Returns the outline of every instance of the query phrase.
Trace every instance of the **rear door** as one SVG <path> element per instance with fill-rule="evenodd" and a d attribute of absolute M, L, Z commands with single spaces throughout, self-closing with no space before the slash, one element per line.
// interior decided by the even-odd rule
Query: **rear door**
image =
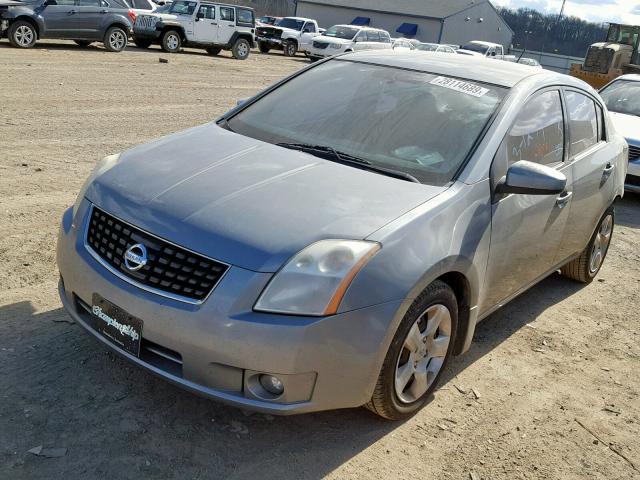
<path fill-rule="evenodd" d="M 215 5 L 207 4 L 201 4 L 196 14 L 196 17 L 194 23 L 194 39 L 196 42 L 207 43 L 217 43 L 218 33 L 218 28 L 219 28 L 216 15 L 216 9 Z"/>
<path fill-rule="evenodd" d="M 558 261 L 583 250 L 589 241 L 604 210 L 612 203 L 614 188 L 613 175 L 615 154 L 607 142 L 602 107 L 593 97 L 579 90 L 565 89 L 564 93 L 567 107 L 570 140 L 569 145 L 569 159 L 573 172 L 574 180 L 572 212 L 559 255 Z"/>
<path fill-rule="evenodd" d="M 559 89 L 548 89 L 537 93 L 525 103 L 513 126 L 503 140 L 492 165 L 492 177 L 494 185 L 504 176 L 509 166 L 520 160 L 527 160 L 557 169 L 567 176 L 567 190 L 559 195 L 537 195 L 511 194 L 494 200 L 492 208 L 492 228 L 489 259 L 487 267 L 485 297 L 483 304 L 483 312 L 506 301 L 539 278 L 553 267 L 568 219 L 571 206 L 571 166 L 565 162 L 566 136 L 562 98 Z"/>
<path fill-rule="evenodd" d="M 101 28 L 103 17 L 109 13 L 108 4 L 103 0 L 76 0 L 76 12 L 73 17 L 74 25 L 74 29 L 77 33 L 79 38 L 96 39 L 101 37 Z"/>
<path fill-rule="evenodd" d="M 223 45 L 228 44 L 234 34 L 236 25 L 235 20 L 235 8 L 231 7 L 221 6 L 217 8 L 219 15 L 217 37 L 217 43 Z"/>

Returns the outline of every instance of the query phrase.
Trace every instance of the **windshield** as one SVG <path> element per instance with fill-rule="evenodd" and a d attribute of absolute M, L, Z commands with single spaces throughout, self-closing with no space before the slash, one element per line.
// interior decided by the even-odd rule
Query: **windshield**
<path fill-rule="evenodd" d="M 433 44 L 421 43 L 416 46 L 417 49 L 423 51 L 435 51 L 438 49 L 438 45 Z"/>
<path fill-rule="evenodd" d="M 297 30 L 302 30 L 304 23 L 304 21 L 290 18 L 284 18 L 280 20 L 275 24 L 279 27 L 292 29 Z"/>
<path fill-rule="evenodd" d="M 198 3 L 194 1 L 177 1 L 172 3 L 168 13 L 171 13 L 181 15 L 192 15 Z"/>
<path fill-rule="evenodd" d="M 472 43 L 468 43 L 463 46 L 462 49 L 466 50 L 481 53 L 485 55 L 489 48 L 490 47 L 486 46 Z"/>
<path fill-rule="evenodd" d="M 359 31 L 359 29 L 357 28 L 345 26 L 333 26 L 323 33 L 323 36 L 350 40 L 354 38 Z"/>
<path fill-rule="evenodd" d="M 399 171 L 417 178 L 420 182 L 433 185 L 444 185 L 452 180 L 472 149 L 476 141 L 506 92 L 503 88 L 459 80 L 427 73 L 337 59 L 320 65 L 294 78 L 229 119 L 227 126 L 237 133 L 270 143 L 293 143 L 325 146 L 365 160 L 378 167 Z"/>
<path fill-rule="evenodd" d="M 614 82 L 604 89 L 600 93 L 609 111 L 631 115 L 640 116 L 640 82 L 620 80 Z"/>

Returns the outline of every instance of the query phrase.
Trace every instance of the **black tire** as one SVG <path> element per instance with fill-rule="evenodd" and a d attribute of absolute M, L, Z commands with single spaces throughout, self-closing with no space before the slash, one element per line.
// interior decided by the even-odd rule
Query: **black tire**
<path fill-rule="evenodd" d="M 232 54 L 235 59 L 242 60 L 246 60 L 250 54 L 251 46 L 248 40 L 244 38 L 239 38 L 234 44 L 232 48 Z"/>
<path fill-rule="evenodd" d="M 168 30 L 163 33 L 161 42 L 162 50 L 168 53 L 177 53 L 181 50 L 182 39 L 181 35 L 178 31 L 174 30 Z"/>
<path fill-rule="evenodd" d="M 134 43 L 138 48 L 145 49 L 149 48 L 152 44 L 152 40 L 134 38 Z"/>
<path fill-rule="evenodd" d="M 85 48 L 92 44 L 93 43 L 92 41 L 84 40 L 74 40 L 75 43 L 79 46 Z"/>
<path fill-rule="evenodd" d="M 298 47 L 296 42 L 291 40 L 290 40 L 285 43 L 283 48 L 284 50 L 284 55 L 290 57 L 294 57 L 297 53 L 297 51 Z"/>
<path fill-rule="evenodd" d="M 265 54 L 269 53 L 269 52 L 271 49 L 268 43 L 264 42 L 259 42 L 258 46 L 261 53 Z"/>
<path fill-rule="evenodd" d="M 445 283 L 441 281 L 435 281 L 424 290 L 416 299 L 405 315 L 398 328 L 387 353 L 371 399 L 365 406 L 367 408 L 378 415 L 389 420 L 399 420 L 409 417 L 422 408 L 431 394 L 437 386 L 438 382 L 450 359 L 455 342 L 455 337 L 458 321 L 458 306 L 456 297 L 452 289 Z M 448 309 L 451 319 L 449 345 L 441 367 L 436 376 L 424 394 L 411 403 L 405 403 L 400 400 L 395 389 L 395 377 L 397 365 L 403 351 L 405 339 L 414 325 L 431 306 L 442 305 Z"/>
<path fill-rule="evenodd" d="M 561 274 L 573 280 L 586 284 L 591 283 L 598 273 L 607 255 L 613 233 L 615 222 L 615 211 L 612 205 L 604 214 L 601 218 L 586 248 L 578 257 L 561 267 Z M 601 256 L 596 266 L 592 265 L 592 256 L 595 252 L 596 242 L 598 241 L 602 242 L 602 230 L 607 224 L 608 219 L 610 219 L 610 226 L 606 244 L 600 251 Z"/>
<path fill-rule="evenodd" d="M 113 26 L 108 29 L 106 33 L 103 41 L 105 49 L 111 52 L 119 52 L 123 51 L 126 47 L 128 42 L 128 35 L 126 31 L 122 28 L 118 26 Z"/>
<path fill-rule="evenodd" d="M 221 51 L 222 49 L 219 47 L 210 47 L 206 49 L 206 50 L 208 54 L 214 56 L 218 55 Z"/>
<path fill-rule="evenodd" d="M 18 48 L 31 48 L 35 45 L 37 38 L 37 32 L 35 27 L 30 22 L 24 21 L 17 21 L 12 23 L 8 32 L 8 38 L 11 45 Z"/>

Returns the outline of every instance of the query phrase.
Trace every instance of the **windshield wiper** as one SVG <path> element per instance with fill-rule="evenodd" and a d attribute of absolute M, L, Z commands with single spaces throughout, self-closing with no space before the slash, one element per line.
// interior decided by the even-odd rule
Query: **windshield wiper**
<path fill-rule="evenodd" d="M 392 177 L 416 183 L 421 183 L 417 178 L 408 173 L 392 169 L 375 165 L 370 161 L 344 152 L 338 151 L 332 147 L 328 146 L 299 143 L 287 143 L 283 142 L 275 145 L 285 148 L 302 151 L 306 153 L 315 154 L 328 160 L 383 174 Z"/>

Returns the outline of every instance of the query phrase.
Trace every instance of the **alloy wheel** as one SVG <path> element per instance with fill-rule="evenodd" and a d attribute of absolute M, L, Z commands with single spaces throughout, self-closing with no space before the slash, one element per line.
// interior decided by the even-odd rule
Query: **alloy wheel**
<path fill-rule="evenodd" d="M 168 36 L 166 41 L 167 47 L 171 50 L 175 50 L 177 49 L 179 44 L 179 40 L 177 36 L 173 34 Z"/>
<path fill-rule="evenodd" d="M 243 42 L 239 44 L 237 49 L 238 55 L 241 57 L 245 57 L 247 54 L 248 56 L 248 48 L 247 44 Z"/>
<path fill-rule="evenodd" d="M 115 30 L 110 36 L 109 39 L 109 43 L 112 49 L 117 51 L 121 50 L 125 47 L 126 43 L 126 38 L 123 32 L 119 30 Z"/>
<path fill-rule="evenodd" d="M 601 266 L 607 251 L 611 238 L 613 226 L 613 217 L 609 214 L 603 219 L 597 232 L 593 244 L 589 261 L 590 274 L 595 274 Z"/>
<path fill-rule="evenodd" d="M 404 403 L 412 403 L 420 399 L 434 382 L 443 366 L 451 342 L 452 324 L 451 313 L 447 307 L 441 304 L 437 304 L 429 307 L 417 320 L 412 326 L 405 339 L 396 364 L 395 379 L 395 391 L 399 400 Z"/>
<path fill-rule="evenodd" d="M 34 38 L 34 33 L 33 29 L 25 25 L 20 25 L 16 30 L 14 36 L 16 42 L 19 46 L 23 47 L 27 47 L 33 42 Z"/>

